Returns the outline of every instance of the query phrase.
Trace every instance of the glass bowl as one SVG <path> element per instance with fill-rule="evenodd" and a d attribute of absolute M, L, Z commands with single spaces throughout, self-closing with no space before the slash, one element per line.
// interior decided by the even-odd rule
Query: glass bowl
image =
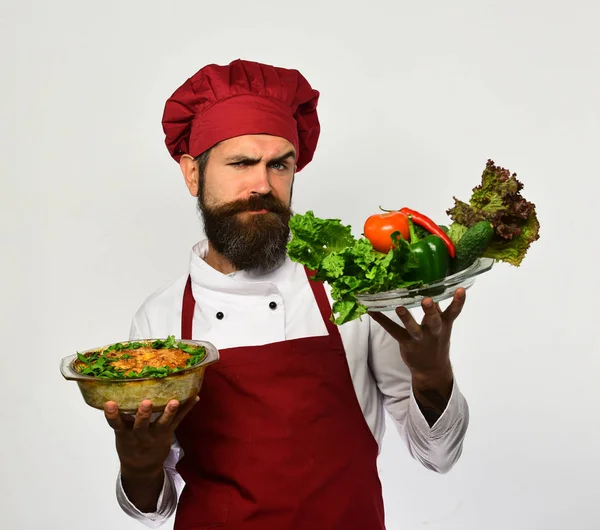
<path fill-rule="evenodd" d="M 373 294 L 363 293 L 357 294 L 358 302 L 363 305 L 370 311 L 391 311 L 397 307 L 402 306 L 408 309 L 420 306 L 422 301 L 426 298 L 432 298 L 436 303 L 453 297 L 454 293 L 460 288 L 468 289 L 474 284 L 476 277 L 488 271 L 493 267 L 495 260 L 491 258 L 479 258 L 469 267 L 455 274 L 451 275 L 431 284 L 382 292 Z"/>
<path fill-rule="evenodd" d="M 200 391 L 203 381 L 206 367 L 219 361 L 219 353 L 214 345 L 206 341 L 188 340 L 178 340 L 178 342 L 197 347 L 202 346 L 206 349 L 206 356 L 198 363 L 162 378 L 152 377 L 129 379 L 105 379 L 79 373 L 74 366 L 78 358 L 77 354 L 71 355 L 61 359 L 60 370 L 65 379 L 77 382 L 85 403 L 94 408 L 103 410 L 107 400 L 116 402 L 121 413 L 125 415 L 134 416 L 142 400 L 148 399 L 152 401 L 152 420 L 159 416 L 170 400 L 175 399 L 184 404 L 189 398 Z M 133 342 L 147 344 L 151 344 L 155 339 L 131 341 L 121 341 L 121 344 L 127 345 Z M 84 354 L 103 350 L 111 345 L 94 348 L 79 353 Z"/>

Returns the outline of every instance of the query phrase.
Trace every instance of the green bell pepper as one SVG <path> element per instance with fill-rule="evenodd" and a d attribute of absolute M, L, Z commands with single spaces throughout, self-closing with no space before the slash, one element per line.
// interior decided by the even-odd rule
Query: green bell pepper
<path fill-rule="evenodd" d="M 444 278 L 448 275 L 450 269 L 451 261 L 447 246 L 443 240 L 437 235 L 428 235 L 421 239 L 417 234 L 410 214 L 408 217 L 410 237 L 410 244 L 413 251 L 417 257 L 419 262 L 418 268 L 412 269 L 406 279 L 412 281 L 421 281 L 428 284 Z"/>

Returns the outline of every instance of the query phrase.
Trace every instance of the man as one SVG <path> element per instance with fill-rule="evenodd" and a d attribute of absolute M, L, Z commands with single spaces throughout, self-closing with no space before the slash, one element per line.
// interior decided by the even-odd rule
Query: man
<path fill-rule="evenodd" d="M 125 512 L 149 526 L 161 525 L 176 509 L 175 529 L 223 528 L 230 530 L 384 530 L 384 509 L 376 462 L 384 430 L 384 409 L 394 418 L 411 455 L 432 471 L 447 472 L 459 458 L 468 422 L 468 407 L 454 380 L 449 355 L 450 330 L 466 299 L 461 289 L 444 312 L 430 300 L 423 301 L 425 316 L 420 325 L 406 309 L 397 308 L 402 327 L 380 313 L 336 327 L 330 320 L 332 301 L 329 286 L 309 279 L 311 273 L 285 256 L 294 176 L 312 160 L 320 130 L 316 109 L 319 95 L 298 71 L 238 60 L 226 66 L 208 65 L 185 82 L 166 103 L 163 125 L 170 154 L 178 162 L 191 195 L 197 197 L 207 237 L 192 249 L 189 272 L 146 299 L 132 321 L 131 338 L 181 337 L 208 340 L 220 349 L 221 361 L 207 369 L 200 396 L 181 405 L 174 400 L 156 421 L 150 422 L 151 402 L 141 402 L 134 424 L 124 422 L 114 402 L 106 403 L 105 414 L 114 431 L 121 465 L 116 496 Z"/>

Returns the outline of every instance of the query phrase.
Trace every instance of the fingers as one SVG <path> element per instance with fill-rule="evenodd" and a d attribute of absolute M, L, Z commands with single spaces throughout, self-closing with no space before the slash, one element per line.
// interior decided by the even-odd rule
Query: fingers
<path fill-rule="evenodd" d="M 424 312 L 424 316 L 421 326 L 415 319 L 409 310 L 401 306 L 396 308 L 396 312 L 403 324 L 404 328 L 398 325 L 383 314 L 379 312 L 369 312 L 370 316 L 399 341 L 404 341 L 410 338 L 417 340 L 423 339 L 424 333 L 424 328 L 429 333 L 436 336 L 440 335 L 444 328 L 444 323 L 452 325 L 454 321 L 460 314 L 464 305 L 466 297 L 465 288 L 461 288 L 456 291 L 452 302 L 446 310 L 442 311 L 439 303 L 435 303 L 431 298 L 425 298 L 422 302 L 422 308 Z"/>
<path fill-rule="evenodd" d="M 177 428 L 182 420 L 187 414 L 198 402 L 200 398 L 196 395 L 189 398 L 184 404 L 183 406 L 180 406 L 180 409 L 173 420 L 172 425 L 173 430 Z"/>
<path fill-rule="evenodd" d="M 396 313 L 405 327 L 400 326 L 386 316 L 379 312 L 369 312 L 369 315 L 397 340 L 403 342 L 410 340 L 411 338 L 419 340 L 423 337 L 423 332 L 420 325 L 416 321 L 408 309 L 402 306 L 396 308 Z"/>
<path fill-rule="evenodd" d="M 466 290 L 463 288 L 459 288 L 455 293 L 452 302 L 442 314 L 443 319 L 449 323 L 452 324 L 460 314 L 464 306 L 466 298 Z"/>
<path fill-rule="evenodd" d="M 124 430 L 125 428 L 123 421 L 120 415 L 118 407 L 116 403 L 112 401 L 108 401 L 110 402 L 105 403 L 104 410 L 105 417 L 107 421 L 113 430 L 117 432 Z"/>
<path fill-rule="evenodd" d="M 179 402 L 176 400 L 172 400 L 168 402 L 166 407 L 164 411 L 156 421 L 156 428 L 164 428 L 170 426 L 175 417 L 180 406 Z"/>
<path fill-rule="evenodd" d="M 382 313 L 380 312 L 369 312 L 368 314 L 379 324 L 391 335 L 398 341 L 405 341 L 410 339 L 410 335 L 408 331 L 400 326 Z"/>
<path fill-rule="evenodd" d="M 134 435 L 142 435 L 150 428 L 170 428 L 175 429 L 184 417 L 199 400 L 199 396 L 193 395 L 182 405 L 176 400 L 169 401 L 164 411 L 155 422 L 151 425 L 152 407 L 152 403 L 149 399 L 141 402 L 136 413 L 132 426 L 126 426 L 124 421 L 115 402 L 107 402 L 104 408 L 104 412 L 108 423 L 115 432 L 126 431 L 124 430 L 133 431 Z"/>
<path fill-rule="evenodd" d="M 152 405 L 151 401 L 147 400 L 143 400 L 138 408 L 133 427 L 134 434 L 138 434 L 147 430 L 149 426 L 152 413 Z"/>
<path fill-rule="evenodd" d="M 423 336 L 423 331 L 421 327 L 407 308 L 401 306 L 395 309 L 398 316 L 404 325 L 406 330 L 411 337 L 416 340 L 420 340 Z"/>
<path fill-rule="evenodd" d="M 183 418 L 199 400 L 199 398 L 195 393 L 182 404 L 176 400 L 172 400 L 168 403 L 160 417 L 156 420 L 155 425 L 158 428 L 165 428 L 169 427 L 174 430 L 179 424 Z"/>
<path fill-rule="evenodd" d="M 422 307 L 424 312 L 423 325 L 427 327 L 430 332 L 434 335 L 438 335 L 442 332 L 443 324 L 441 314 L 439 308 L 439 304 L 434 304 L 432 299 L 427 298 L 422 301 Z"/>

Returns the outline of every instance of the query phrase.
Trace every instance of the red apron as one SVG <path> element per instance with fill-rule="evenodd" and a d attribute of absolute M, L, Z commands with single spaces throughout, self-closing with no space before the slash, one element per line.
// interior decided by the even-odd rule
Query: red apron
<path fill-rule="evenodd" d="M 220 349 L 220 361 L 207 369 L 198 405 L 188 414 L 176 431 L 177 438 L 185 453 L 176 468 L 187 484 L 179 498 L 174 530 L 221 528 L 228 530 L 384 530 L 384 511 L 381 487 L 377 467 L 378 446 L 363 416 L 352 382 L 345 352 L 337 326 L 330 321 L 331 309 L 322 282 L 309 281 L 328 331 L 328 335 L 289 340 L 260 346 Z M 191 339 L 194 302 L 189 277 L 183 300 L 182 339 Z"/>

